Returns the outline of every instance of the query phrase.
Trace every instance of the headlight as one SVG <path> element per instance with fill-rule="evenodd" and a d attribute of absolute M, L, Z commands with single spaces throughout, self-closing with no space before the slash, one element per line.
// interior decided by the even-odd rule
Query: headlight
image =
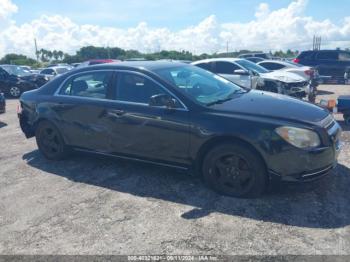
<path fill-rule="evenodd" d="M 308 148 L 317 147 L 321 144 L 319 136 L 316 132 L 306 129 L 299 128 L 293 127 L 284 126 L 276 129 L 277 134 L 283 138 L 284 140 L 293 145 L 299 148 Z"/>

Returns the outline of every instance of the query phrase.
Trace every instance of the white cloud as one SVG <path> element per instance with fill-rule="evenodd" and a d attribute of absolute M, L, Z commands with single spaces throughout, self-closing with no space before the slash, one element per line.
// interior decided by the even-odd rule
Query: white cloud
<path fill-rule="evenodd" d="M 17 12 L 18 11 L 18 7 L 9 0 L 0 0 L 0 19 L 4 19 L 9 18 L 12 14 Z"/>
<path fill-rule="evenodd" d="M 22 53 L 33 56 L 34 52 L 34 37 L 38 40 L 39 48 L 54 49 L 62 50 L 66 52 L 73 53 L 82 46 L 90 45 L 103 46 L 116 46 L 126 49 L 135 49 L 145 52 L 158 51 L 162 49 L 187 50 L 197 53 L 210 53 L 224 51 L 228 41 L 230 50 L 249 49 L 263 50 L 265 51 L 283 49 L 307 49 L 311 47 L 313 35 L 317 34 L 323 37 L 324 43 L 326 47 L 350 46 L 350 17 L 344 18 L 343 24 L 337 25 L 329 20 L 317 21 L 311 17 L 304 16 L 304 11 L 308 0 L 294 0 L 287 7 L 272 11 L 267 3 L 261 3 L 257 8 L 254 20 L 246 23 L 232 23 L 220 24 L 216 16 L 209 16 L 198 24 L 178 31 L 172 31 L 167 28 L 152 28 L 143 22 L 133 28 L 124 29 L 113 27 L 104 27 L 93 25 L 78 25 L 68 18 L 59 15 L 51 16 L 43 16 L 28 23 L 18 25 L 10 20 L 13 13 L 17 12 L 17 7 L 9 0 L 0 0 L 0 18 L 6 26 L 4 30 L 0 31 L 0 56 L 9 52 Z"/>

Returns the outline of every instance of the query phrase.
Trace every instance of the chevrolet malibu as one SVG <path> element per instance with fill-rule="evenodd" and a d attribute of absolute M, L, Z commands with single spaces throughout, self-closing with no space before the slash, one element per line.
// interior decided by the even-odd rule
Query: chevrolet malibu
<path fill-rule="evenodd" d="M 262 194 L 271 180 L 275 178 L 285 181 L 304 182 L 314 180 L 324 176 L 336 165 L 339 148 L 339 139 L 341 130 L 338 124 L 326 110 L 314 105 L 289 97 L 267 92 L 253 90 L 247 91 L 219 76 L 194 66 L 171 62 L 126 62 L 124 63 L 98 65 L 75 70 L 57 78 L 37 90 L 26 92 L 21 96 L 18 112 L 21 127 L 27 138 L 35 136 L 39 150 L 47 159 L 58 160 L 69 157 L 70 150 L 89 152 L 192 170 L 202 176 L 205 182 L 215 190 L 226 195 L 237 197 L 256 197 Z"/>

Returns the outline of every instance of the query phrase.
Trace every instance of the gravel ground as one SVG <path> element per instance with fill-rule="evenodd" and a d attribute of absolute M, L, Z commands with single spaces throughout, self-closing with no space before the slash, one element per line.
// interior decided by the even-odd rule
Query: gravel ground
<path fill-rule="evenodd" d="M 0 117 L 0 254 L 186 254 L 253 254 L 257 255 L 296 254 L 350 254 L 350 200 L 349 196 L 350 180 L 350 127 L 344 127 L 343 139 L 344 147 L 339 159 L 339 166 L 326 178 L 318 182 L 306 185 L 291 185 L 281 184 L 261 198 L 253 200 L 245 200 L 223 197 L 204 187 L 199 179 L 192 177 L 186 172 L 91 155 L 75 155 L 69 160 L 57 162 L 45 160 L 38 152 L 34 139 L 26 140 L 21 132 L 16 115 L 16 100 L 8 100 L 8 112 Z M 321 86 L 321 97 L 327 98 L 350 92 L 350 86 Z"/>

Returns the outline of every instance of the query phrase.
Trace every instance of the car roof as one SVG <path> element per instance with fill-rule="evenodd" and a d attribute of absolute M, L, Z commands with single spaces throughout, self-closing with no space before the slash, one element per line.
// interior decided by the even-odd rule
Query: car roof
<path fill-rule="evenodd" d="M 76 72 L 81 71 L 81 72 L 85 71 L 89 71 L 95 69 L 103 70 L 104 69 L 133 69 L 144 70 L 153 71 L 158 69 L 175 67 L 178 66 L 183 66 L 187 64 L 178 62 L 160 61 L 126 61 L 124 62 L 110 63 L 93 65 L 91 66 L 80 68 L 73 70 Z"/>

